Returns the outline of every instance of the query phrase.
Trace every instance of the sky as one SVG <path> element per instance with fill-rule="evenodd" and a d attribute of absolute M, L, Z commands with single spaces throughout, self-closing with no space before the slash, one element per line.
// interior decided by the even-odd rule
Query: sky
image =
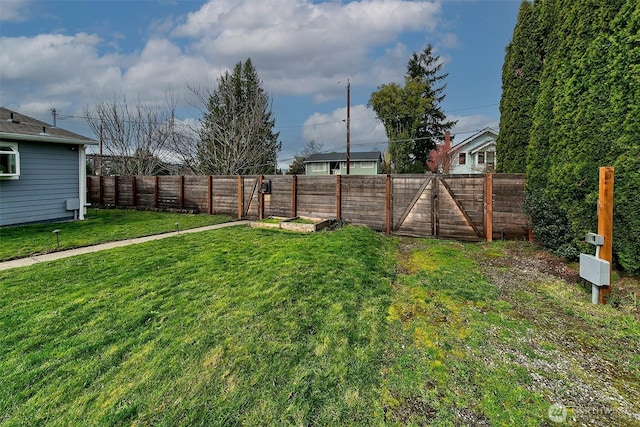
<path fill-rule="evenodd" d="M 498 127 L 501 90 L 501 71 L 506 47 L 511 39 L 521 0 L 440 0 L 424 1 L 390 0 L 330 1 L 292 0 L 106 0 L 60 1 L 2 0 L 0 4 L 0 105 L 51 124 L 53 120 L 51 109 L 57 109 L 57 126 L 96 139 L 83 118 L 86 107 L 113 96 L 162 105 L 169 88 L 177 96 L 179 119 L 195 123 L 202 115 L 190 99 L 187 85 L 214 87 L 219 76 L 250 57 L 273 103 L 272 109 L 282 145 L 277 161 L 284 169 L 313 139 L 325 151 L 346 151 L 347 81 L 350 85 L 351 151 L 387 151 L 388 141 L 383 127 L 366 103 L 379 85 L 403 81 L 409 57 L 431 43 L 447 74 L 445 96 L 441 106 L 451 120 L 459 121 L 452 131 L 455 144 L 486 127 Z"/>

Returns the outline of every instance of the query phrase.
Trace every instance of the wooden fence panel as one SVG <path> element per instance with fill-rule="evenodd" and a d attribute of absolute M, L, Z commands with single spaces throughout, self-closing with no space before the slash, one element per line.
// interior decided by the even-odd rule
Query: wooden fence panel
<path fill-rule="evenodd" d="M 184 192 L 183 209 L 196 212 L 197 213 L 206 213 L 208 210 L 208 176 L 184 176 Z"/>
<path fill-rule="evenodd" d="M 180 191 L 179 187 L 180 177 L 176 176 L 158 176 L 158 209 L 175 210 L 180 209 L 180 205 L 179 201 Z"/>
<path fill-rule="evenodd" d="M 133 199 L 132 201 L 133 193 L 133 189 L 131 177 L 127 176 L 118 177 L 118 186 L 116 206 L 120 206 L 129 208 L 133 206 Z"/>
<path fill-rule="evenodd" d="M 380 231 L 385 229 L 386 223 L 386 175 L 370 176 L 352 176 L 341 176 L 341 211 L 343 220 L 366 226 L 372 229 Z"/>
<path fill-rule="evenodd" d="M 112 207 L 116 206 L 116 181 L 117 177 L 113 176 L 103 177 L 103 204 L 106 206 Z"/>
<path fill-rule="evenodd" d="M 297 206 L 298 204 L 297 215 L 302 216 L 327 219 L 336 217 L 336 176 L 303 176 L 301 175 L 297 177 L 297 186 L 298 190 L 297 199 Z"/>
<path fill-rule="evenodd" d="M 87 181 L 88 181 L 87 187 L 88 191 L 87 201 L 95 206 L 100 206 L 100 181 L 98 176 L 89 176 Z"/>
<path fill-rule="evenodd" d="M 252 219 L 259 218 L 261 207 L 264 216 L 288 217 L 294 215 L 321 218 L 335 218 L 338 213 L 344 220 L 379 230 L 385 230 L 387 217 L 389 213 L 391 231 L 398 234 L 428 237 L 440 237 L 464 240 L 483 240 L 487 205 L 491 202 L 493 239 L 527 238 L 529 221 L 523 211 L 525 176 L 515 174 L 492 174 L 493 194 L 487 198 L 485 175 L 394 175 L 389 178 L 389 211 L 387 211 L 387 177 L 383 175 L 373 176 L 266 176 L 262 179 L 271 181 L 271 193 L 260 197 L 259 176 L 184 176 L 142 176 L 130 177 L 103 177 L 91 176 L 87 179 L 88 200 L 94 205 L 129 207 L 144 209 L 176 210 L 181 209 L 204 213 L 223 214 L 238 218 L 240 209 L 240 216 Z"/>
<path fill-rule="evenodd" d="M 437 178 L 438 186 L 438 237 L 461 240 L 475 241 L 484 239 L 484 191 L 485 175 L 466 175 L 460 176 L 446 175 Z"/>
<path fill-rule="evenodd" d="M 509 239 L 523 239 L 528 237 L 529 224 L 530 222 L 528 217 L 523 211 L 525 180 L 524 174 L 493 174 L 493 238 L 498 239 L 502 238 Z"/>
<path fill-rule="evenodd" d="M 212 199 L 213 206 L 212 210 L 213 214 L 229 215 L 237 219 L 238 211 L 237 176 L 212 176 Z"/>
<path fill-rule="evenodd" d="M 292 216 L 293 210 L 292 202 L 293 198 L 292 192 L 293 190 L 293 175 L 268 175 L 263 178 L 264 181 L 271 181 L 271 194 L 264 194 L 264 216 L 269 217 L 271 216 L 288 218 Z"/>
<path fill-rule="evenodd" d="M 427 175 L 392 175 L 392 228 L 396 233 L 404 235 L 411 235 L 429 237 L 433 236 L 432 200 L 433 180 L 431 176 Z"/>
<path fill-rule="evenodd" d="M 260 183 L 259 176 L 241 176 L 243 192 L 243 198 L 242 202 L 243 208 L 243 218 L 252 219 L 257 219 L 259 216 L 259 203 Z"/>
<path fill-rule="evenodd" d="M 155 177 L 151 176 L 136 176 L 136 206 L 142 209 L 151 209 L 155 208 L 154 204 L 155 184 Z"/>

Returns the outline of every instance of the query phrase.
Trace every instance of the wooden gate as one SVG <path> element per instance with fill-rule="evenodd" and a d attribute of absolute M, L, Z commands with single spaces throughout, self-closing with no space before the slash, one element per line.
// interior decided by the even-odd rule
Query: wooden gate
<path fill-rule="evenodd" d="M 440 175 L 434 176 L 416 175 L 404 176 L 393 176 L 393 194 L 392 207 L 393 231 L 398 234 L 419 236 L 438 237 L 461 240 L 475 241 L 484 240 L 485 202 L 485 181 L 484 176 L 472 175 Z"/>
<path fill-rule="evenodd" d="M 238 219 L 260 219 L 260 214 L 259 210 L 260 208 L 260 176 L 238 176 L 238 213 L 239 211 Z"/>

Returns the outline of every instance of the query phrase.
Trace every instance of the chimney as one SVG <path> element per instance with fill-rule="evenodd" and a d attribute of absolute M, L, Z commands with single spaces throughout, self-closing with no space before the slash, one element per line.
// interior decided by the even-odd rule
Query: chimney
<path fill-rule="evenodd" d="M 450 131 L 448 130 L 446 131 L 445 132 L 445 140 L 443 150 L 443 159 L 442 157 L 443 165 L 443 173 L 445 174 L 449 174 L 450 168 L 450 157 L 449 152 L 451 148 L 451 144 Z"/>

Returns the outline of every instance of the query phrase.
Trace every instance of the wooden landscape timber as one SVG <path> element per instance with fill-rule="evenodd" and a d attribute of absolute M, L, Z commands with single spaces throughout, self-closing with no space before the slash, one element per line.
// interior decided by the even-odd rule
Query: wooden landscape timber
<path fill-rule="evenodd" d="M 91 176 L 87 178 L 88 199 L 92 205 L 127 208 L 175 211 L 228 215 L 240 219 L 286 218 L 301 217 L 324 219 L 337 219 L 393 234 L 422 237 L 434 237 L 470 241 L 501 239 L 527 239 L 529 235 L 529 219 L 523 212 L 525 178 L 522 174 L 425 175 L 327 176 L 281 175 L 253 176 L 159 176 L 109 177 Z M 263 182 L 268 184 L 268 191 L 262 192 Z"/>

